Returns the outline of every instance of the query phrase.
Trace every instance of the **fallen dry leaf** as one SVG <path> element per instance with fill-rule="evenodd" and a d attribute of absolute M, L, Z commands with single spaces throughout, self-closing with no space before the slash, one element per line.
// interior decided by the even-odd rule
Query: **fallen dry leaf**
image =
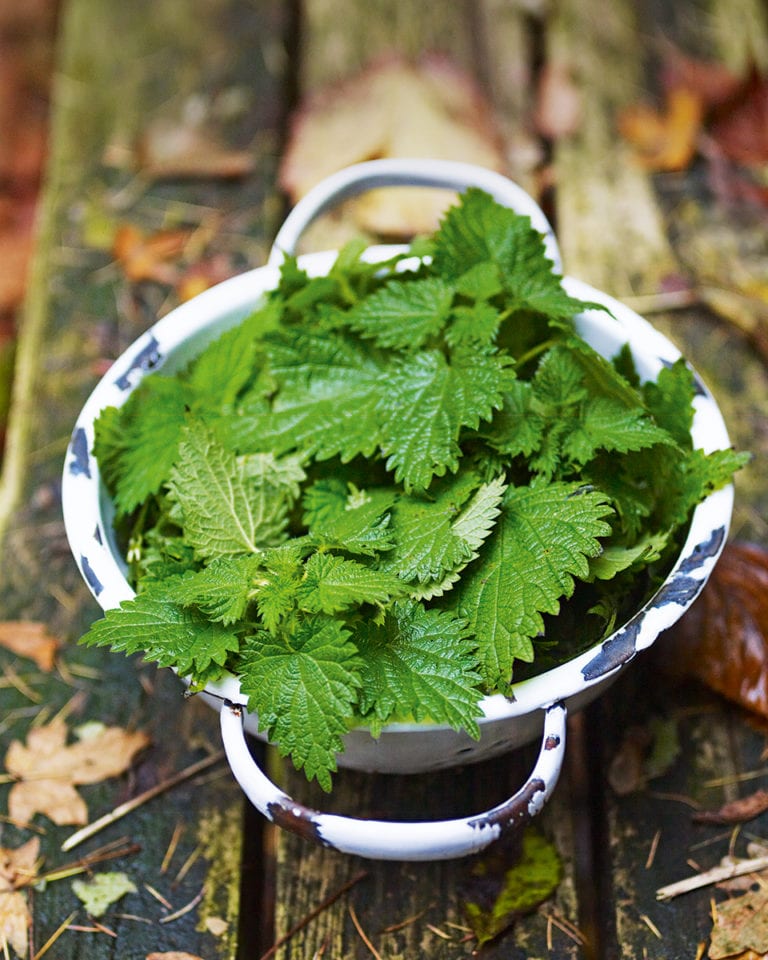
<path fill-rule="evenodd" d="M 39 838 L 33 838 L 17 848 L 0 848 L 0 942 L 6 942 L 19 957 L 26 956 L 28 944 L 27 936 L 30 920 L 30 915 L 26 895 L 15 888 L 25 885 L 36 872 L 40 843 Z"/>
<path fill-rule="evenodd" d="M 737 163 L 762 170 L 768 163 L 768 78 L 753 70 L 735 94 L 714 114 L 710 129 L 711 136 L 725 155 Z"/>
<path fill-rule="evenodd" d="M 320 91 L 308 98 L 296 113 L 280 169 L 280 184 L 295 202 L 324 177 L 351 164 L 375 158 L 398 157 L 422 157 L 461 160 L 501 171 L 504 165 L 499 136 L 490 109 L 470 77 L 445 58 L 430 57 L 416 65 L 391 57 L 332 87 Z M 382 235 L 406 236 L 433 230 L 451 195 L 444 191 L 393 188 L 369 192 L 351 205 L 358 228 Z"/>
<path fill-rule="evenodd" d="M 18 780 L 10 789 L 8 804 L 10 818 L 21 823 L 29 822 L 36 813 L 42 813 L 59 825 L 84 825 L 88 818 L 86 805 L 74 786 L 95 783 L 120 774 L 129 768 L 136 754 L 149 744 L 148 736 L 140 732 L 130 732 L 118 727 L 104 727 L 73 743 L 67 744 L 68 731 L 65 721 L 59 718 L 46 725 L 34 728 L 28 733 L 26 745 L 15 739 L 7 751 L 5 762 L 8 773 Z"/>
<path fill-rule="evenodd" d="M 724 960 L 724 958 L 743 955 L 746 951 L 753 950 L 762 957 L 768 950 L 768 890 L 761 888 L 716 905 L 715 920 L 712 932 L 708 955 L 711 960 Z"/>
<path fill-rule="evenodd" d="M 768 791 L 759 790 L 747 796 L 725 804 L 717 810 L 695 812 L 693 816 L 694 821 L 702 823 L 721 824 L 731 824 L 747 822 L 768 810 Z"/>
<path fill-rule="evenodd" d="M 5 621 L 0 623 L 0 645 L 16 655 L 33 660 L 41 671 L 50 672 L 54 666 L 56 654 L 60 645 L 58 639 L 49 633 L 45 624 L 33 621 Z"/>
<path fill-rule="evenodd" d="M 758 545 L 738 542 L 726 546 L 701 596 L 676 626 L 672 637 L 676 667 L 694 676 L 722 695 L 764 717 L 768 717 L 768 551 Z"/>
<path fill-rule="evenodd" d="M 634 149 L 640 163 L 648 170 L 654 172 L 677 171 L 687 168 L 694 154 L 704 115 L 703 103 L 699 94 L 685 86 L 679 86 L 668 90 L 662 110 L 646 104 L 630 105 L 620 112 L 617 119 L 618 128 L 621 135 Z"/>
<path fill-rule="evenodd" d="M 181 258 L 190 239 L 190 230 L 162 230 L 148 235 L 133 224 L 127 223 L 120 226 L 115 234 L 112 252 L 127 279 L 136 282 L 149 280 L 171 285 L 176 282 L 178 275 L 176 263 Z"/>

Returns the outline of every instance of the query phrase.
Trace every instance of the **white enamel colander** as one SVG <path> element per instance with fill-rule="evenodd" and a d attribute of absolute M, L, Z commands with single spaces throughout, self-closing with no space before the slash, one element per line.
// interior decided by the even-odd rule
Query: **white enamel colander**
<path fill-rule="evenodd" d="M 510 698 L 497 695 L 484 698 L 479 741 L 441 724 L 392 723 L 375 739 L 363 728 L 349 731 L 338 765 L 358 770 L 391 773 L 419 773 L 484 760 L 541 737 L 541 749 L 531 774 L 515 795 L 492 809 L 463 818 L 433 822 L 376 821 L 321 813 L 296 803 L 266 777 L 248 751 L 246 732 L 258 736 L 258 718 L 249 712 L 235 675 L 207 687 L 200 695 L 220 712 L 222 738 L 234 775 L 253 804 L 274 823 L 339 850 L 370 858 L 404 860 L 446 859 L 478 852 L 506 831 L 519 828 L 541 809 L 557 783 L 566 745 L 566 713 L 584 707 L 609 685 L 639 651 L 649 647 L 658 635 L 677 621 L 702 590 L 726 541 L 734 492 L 730 485 L 708 496 L 694 511 L 685 542 L 669 576 L 652 598 L 612 635 L 574 659 L 513 686 Z M 171 311 L 124 352 L 96 386 L 77 419 L 67 451 L 63 475 L 62 506 L 70 546 L 83 578 L 104 611 L 134 596 L 112 525 L 114 512 L 92 453 L 95 421 L 103 407 L 122 405 L 144 375 L 161 367 L 169 373 L 184 366 L 207 343 L 248 315 L 277 283 L 283 254 L 293 253 L 304 230 L 317 217 L 345 199 L 374 188 L 394 186 L 439 187 L 459 191 L 475 185 L 530 219 L 542 236 L 556 272 L 562 269 L 555 235 L 540 208 L 525 191 L 496 172 L 459 162 L 419 159 L 373 161 L 350 167 L 326 179 L 294 207 L 278 234 L 268 264 L 225 281 Z M 574 278 L 566 277 L 563 284 L 571 296 L 606 305 L 611 315 L 599 310 L 586 311 L 577 318 L 579 333 L 608 358 L 628 343 L 642 379 L 655 379 L 662 367 L 681 357 L 676 347 L 650 324 L 620 302 Z M 731 445 L 721 413 L 711 394 L 698 378 L 692 436 L 694 445 L 708 452 Z M 327 273 L 336 258 L 336 250 L 302 255 L 298 263 L 311 277 Z M 365 255 L 372 261 L 386 259 L 403 247 L 372 246 Z"/>

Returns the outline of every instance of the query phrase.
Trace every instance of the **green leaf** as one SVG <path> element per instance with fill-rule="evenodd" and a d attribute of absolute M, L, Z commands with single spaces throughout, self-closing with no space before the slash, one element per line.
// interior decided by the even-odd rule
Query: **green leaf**
<path fill-rule="evenodd" d="M 562 439 L 563 454 L 576 464 L 586 464 L 599 449 L 622 453 L 639 450 L 659 444 L 672 445 L 674 441 L 670 434 L 658 426 L 643 413 L 642 409 L 629 410 L 608 398 L 598 397 L 588 401 L 581 407 L 578 418 L 573 420 L 573 429 Z"/>
<path fill-rule="evenodd" d="M 384 724 L 394 719 L 445 723 L 456 729 L 464 729 L 475 738 L 479 737 L 477 718 L 483 713 L 480 709 L 479 674 L 475 671 L 474 642 L 465 623 L 446 612 L 425 609 L 420 604 L 409 601 L 398 601 L 392 606 L 382 627 L 369 623 L 355 635 L 362 659 L 361 674 L 360 711 L 370 721 L 375 732 Z"/>
<path fill-rule="evenodd" d="M 128 875 L 122 872 L 100 872 L 88 879 L 76 879 L 72 881 L 72 890 L 85 907 L 89 916 L 95 918 L 102 917 L 112 905 L 119 901 L 125 894 L 138 892 L 137 888 Z"/>
<path fill-rule="evenodd" d="M 325 553 L 315 553 L 307 559 L 303 582 L 297 592 L 298 606 L 309 613 L 336 613 L 365 603 L 384 604 L 394 596 L 402 596 L 406 590 L 405 584 L 397 577 L 359 562 Z"/>
<path fill-rule="evenodd" d="M 516 380 L 509 384 L 503 398 L 503 404 L 500 410 L 494 414 L 491 427 L 482 433 L 498 452 L 514 457 L 521 455 L 529 457 L 538 449 L 542 442 L 547 422 L 535 397 L 532 384 L 526 381 Z"/>
<path fill-rule="evenodd" d="M 181 432 L 186 420 L 186 411 L 190 396 L 189 388 L 178 379 L 160 375 L 145 377 L 118 413 L 106 410 L 97 419 L 95 427 L 95 452 L 113 497 L 118 514 L 128 514 L 150 496 L 156 494 L 167 480 L 178 450 Z"/>
<path fill-rule="evenodd" d="M 382 451 L 387 458 L 387 469 L 394 470 L 395 480 L 404 484 L 406 490 L 426 490 L 434 476 L 457 471 L 460 456 L 459 435 L 463 427 L 476 428 L 481 420 L 488 420 L 502 403 L 503 391 L 510 377 L 503 357 L 493 353 L 474 355 L 456 353 L 449 363 L 440 351 L 425 351 L 405 360 L 388 379 L 388 392 L 379 405 L 381 419 Z"/>
<path fill-rule="evenodd" d="M 459 204 L 448 211 L 435 238 L 434 268 L 439 276 L 464 290 L 468 271 L 476 272 L 481 263 L 495 264 L 513 310 L 533 310 L 556 320 L 569 320 L 587 305 L 565 293 L 551 262 L 546 256 L 543 238 L 531 225 L 530 219 L 498 203 L 481 190 L 471 188 L 463 194 Z"/>
<path fill-rule="evenodd" d="M 730 483 L 734 473 L 746 465 L 750 459 L 749 454 L 736 452 L 732 450 L 718 450 L 706 455 L 701 449 L 689 451 L 680 468 L 672 474 L 667 471 L 663 502 L 659 505 L 663 524 L 671 526 L 684 523 L 695 505 L 712 492 Z"/>
<path fill-rule="evenodd" d="M 456 306 L 452 312 L 450 324 L 445 333 L 446 342 L 452 347 L 464 345 L 478 345 L 482 347 L 490 347 L 495 341 L 498 333 L 502 318 L 500 311 L 492 305 L 487 303 L 480 303 L 473 306 Z"/>
<path fill-rule="evenodd" d="M 504 488 L 503 483 L 480 484 L 477 475 L 468 472 L 444 484 L 433 499 L 422 496 L 401 497 L 394 506 L 392 529 L 395 546 L 384 562 L 384 569 L 394 572 L 404 580 L 425 583 L 442 579 L 449 572 L 466 565 L 487 536 L 499 511 L 498 505 Z"/>
<path fill-rule="evenodd" d="M 631 546 L 610 543 L 604 547 L 600 555 L 590 560 L 588 580 L 608 580 L 638 564 L 646 565 L 659 559 L 669 542 L 669 532 L 665 533 L 651 534 Z"/>
<path fill-rule="evenodd" d="M 396 498 L 395 490 L 347 491 L 343 497 L 339 495 L 339 487 L 331 481 L 314 484 L 305 498 L 305 522 L 308 522 L 310 536 L 319 547 L 342 550 L 361 555 L 374 556 L 377 552 L 390 550 L 394 544 L 390 526 L 389 510 Z M 331 490 L 336 492 L 336 498 L 332 498 Z"/>
<path fill-rule="evenodd" d="M 535 909 L 555 893 L 562 877 L 563 869 L 557 849 L 537 828 L 525 827 L 520 840 L 514 835 L 495 844 L 479 857 L 473 865 L 462 896 L 464 912 L 480 947 L 497 937 L 519 918 Z"/>
<path fill-rule="evenodd" d="M 643 393 L 649 410 L 661 428 L 666 429 L 680 445 L 686 448 L 690 447 L 694 410 L 692 400 L 695 389 L 694 375 L 684 360 L 681 358 L 669 367 L 663 367 L 660 371 L 656 382 L 647 382 L 643 387 Z"/>
<path fill-rule="evenodd" d="M 393 280 L 361 302 L 346 315 L 346 322 L 353 329 L 383 348 L 412 349 L 420 347 L 430 338 L 440 332 L 447 319 L 453 299 L 453 288 L 439 278 L 430 277 L 416 280 Z"/>
<path fill-rule="evenodd" d="M 144 591 L 131 600 L 125 601 L 117 608 L 106 611 L 104 618 L 95 622 L 80 641 L 87 646 L 109 646 L 113 651 L 128 654 L 143 652 L 145 658 L 163 667 L 175 667 L 182 676 L 206 681 L 219 675 L 230 654 L 238 650 L 239 640 L 235 633 L 220 623 L 211 622 L 197 610 L 166 600 L 162 582 L 154 582 Z"/>
<path fill-rule="evenodd" d="M 186 538 L 193 546 L 198 556 L 204 559 L 212 559 L 218 556 L 257 553 L 264 547 L 275 543 L 282 537 L 286 519 L 286 501 L 267 485 L 257 486 L 248 476 L 242 463 L 219 443 L 203 424 L 195 423 L 188 426 L 179 449 L 179 458 L 172 471 L 169 486 L 169 496 L 174 503 Z"/>
<path fill-rule="evenodd" d="M 611 527 L 602 519 L 612 512 L 603 493 L 583 490 L 578 484 L 539 483 L 526 487 L 509 487 L 504 497 L 502 514 L 483 554 L 482 561 L 469 567 L 452 596 L 451 605 L 468 620 L 477 637 L 483 675 L 488 689 L 505 689 L 511 679 L 514 659 L 531 662 L 533 655 L 532 639 L 543 631 L 542 613 L 557 614 L 561 598 L 570 596 L 574 587 L 574 577 L 586 578 L 589 574 L 588 558 L 597 556 L 601 549 L 599 538 L 610 534 Z"/>
<path fill-rule="evenodd" d="M 255 414 L 250 425 L 250 433 L 261 449 L 278 455 L 294 450 L 325 460 L 338 454 L 345 462 L 360 454 L 369 456 L 375 451 L 379 438 L 376 409 L 382 390 L 380 365 L 369 353 L 339 335 L 316 336 L 303 330 L 270 341 L 271 369 L 279 385 L 271 411 Z"/>
<path fill-rule="evenodd" d="M 360 681 L 360 661 L 355 645 L 349 641 L 349 633 L 337 620 L 319 615 L 298 622 L 293 630 L 276 638 L 263 632 L 248 640 L 238 664 L 241 688 L 249 699 L 249 709 L 258 713 L 260 727 L 279 748 L 282 756 L 290 755 L 297 769 L 304 769 L 309 780 L 315 777 L 326 792 L 331 788 L 331 772 L 336 769 L 335 754 L 343 749 L 342 738 L 352 717 Z"/>
<path fill-rule="evenodd" d="M 167 595 L 169 599 L 184 606 L 196 606 L 212 620 L 227 624 L 234 624 L 244 616 L 253 588 L 253 581 L 261 561 L 260 556 L 227 556 L 216 558 L 202 570 L 188 573 L 167 583 Z"/>

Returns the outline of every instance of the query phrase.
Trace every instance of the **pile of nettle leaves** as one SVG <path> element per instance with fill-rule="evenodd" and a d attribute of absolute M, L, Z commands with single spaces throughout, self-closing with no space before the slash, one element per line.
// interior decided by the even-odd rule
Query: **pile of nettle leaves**
<path fill-rule="evenodd" d="M 694 504 L 729 479 L 743 459 L 729 450 L 707 455 L 691 448 L 693 377 L 683 361 L 663 370 L 656 383 L 640 383 L 627 348 L 606 361 L 575 333 L 573 317 L 587 306 L 566 293 L 529 221 L 473 188 L 447 213 L 437 234 L 411 248 L 424 259 L 402 270 L 402 256 L 375 265 L 361 261 L 362 243 L 344 248 L 327 276 L 310 278 L 288 257 L 277 287 L 243 324 L 224 333 L 179 374 L 145 376 L 122 408 L 106 408 L 97 420 L 95 454 L 117 510 L 137 597 L 106 614 L 82 639 L 175 667 L 196 689 L 232 670 L 267 735 L 327 789 L 343 733 L 364 724 L 376 734 L 387 722 L 412 719 L 445 723 L 478 735 L 479 701 L 488 693 L 508 691 L 512 676 L 548 668 L 609 634 L 664 578 Z"/>

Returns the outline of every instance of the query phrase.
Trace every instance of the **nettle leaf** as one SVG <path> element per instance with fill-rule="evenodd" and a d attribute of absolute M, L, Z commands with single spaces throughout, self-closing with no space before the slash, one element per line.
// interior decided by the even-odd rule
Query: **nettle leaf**
<path fill-rule="evenodd" d="M 479 737 L 477 718 L 481 716 L 479 683 L 480 675 L 475 671 L 474 642 L 465 622 L 444 611 L 427 610 L 420 604 L 409 601 L 397 601 L 390 609 L 382 627 L 369 623 L 355 635 L 361 654 L 361 685 L 359 709 L 364 716 L 370 715 L 373 730 L 394 719 L 439 722 L 466 731 L 475 738 Z"/>
<path fill-rule="evenodd" d="M 297 601 L 300 608 L 310 613 L 336 613 L 364 603 L 384 604 L 394 596 L 402 596 L 406 591 L 406 585 L 397 577 L 359 562 L 326 553 L 315 553 L 307 559 L 303 580 L 297 592 Z"/>
<path fill-rule="evenodd" d="M 538 449 L 542 442 L 547 424 L 541 406 L 535 397 L 532 384 L 528 381 L 516 380 L 509 384 L 505 392 L 501 409 L 494 414 L 491 427 L 482 433 L 498 452 L 513 457 L 521 455 L 528 457 Z"/>
<path fill-rule="evenodd" d="M 651 381 L 643 385 L 643 393 L 649 410 L 661 428 L 666 429 L 682 447 L 689 447 L 691 442 L 691 433 L 694 411 L 692 400 L 695 389 L 694 375 L 682 357 L 671 366 L 662 368 L 655 382 Z"/>
<path fill-rule="evenodd" d="M 481 420 L 488 420 L 502 403 L 503 391 L 510 377 L 504 357 L 490 352 L 478 355 L 456 354 L 449 362 L 441 352 L 433 350 L 414 355 L 393 371 L 389 379 L 387 392 L 379 404 L 378 411 L 381 418 L 382 453 L 387 457 L 387 469 L 394 470 L 395 480 L 404 484 L 406 490 L 426 490 L 434 477 L 457 471 L 460 453 L 459 436 L 462 427 L 476 428 Z"/>
<path fill-rule="evenodd" d="M 471 188 L 462 195 L 459 203 L 448 211 L 435 238 L 434 267 L 438 275 L 462 288 L 462 279 L 470 269 L 476 272 L 479 264 L 489 262 L 496 265 L 505 291 L 511 300 L 511 309 L 536 311 L 556 320 L 569 320 L 588 305 L 566 293 L 546 254 L 543 238 L 531 225 L 530 218 L 523 216 L 500 204 L 480 189 Z"/>
<path fill-rule="evenodd" d="M 238 662 L 241 689 L 249 699 L 249 709 L 258 713 L 260 727 L 278 747 L 282 756 L 290 755 L 297 769 L 304 769 L 309 780 L 315 777 L 326 792 L 331 788 L 331 772 L 336 769 L 336 754 L 343 749 L 342 738 L 352 717 L 359 687 L 361 662 L 356 647 L 349 639 L 349 633 L 338 620 L 319 615 L 297 622 L 294 629 L 277 637 L 263 632 L 249 639 Z"/>
<path fill-rule="evenodd" d="M 610 543 L 604 547 L 602 553 L 589 561 L 589 575 L 586 579 L 591 581 L 595 579 L 608 580 L 640 563 L 645 565 L 659 559 L 670 540 L 669 532 L 650 534 L 631 546 Z"/>
<path fill-rule="evenodd" d="M 394 572 L 402 579 L 422 584 L 442 578 L 449 572 L 467 564 L 487 535 L 499 511 L 498 504 L 504 488 L 503 483 L 480 484 L 478 477 L 470 471 L 442 485 L 433 498 L 421 496 L 400 497 L 393 510 L 392 533 L 396 544 L 385 560 L 383 568 Z"/>
<path fill-rule="evenodd" d="M 561 598 L 571 596 L 574 586 L 574 577 L 585 578 L 589 575 L 589 558 L 597 556 L 601 550 L 600 538 L 610 534 L 611 528 L 604 520 L 612 511 L 604 494 L 567 483 L 539 483 L 526 487 L 511 487 L 505 492 L 502 514 L 484 552 L 482 564 L 468 568 L 459 586 L 453 590 L 452 606 L 469 621 L 477 638 L 484 680 L 489 689 L 504 688 L 510 681 L 515 658 L 530 662 L 533 657 L 533 640 L 543 629 L 542 613 L 557 614 Z"/>
<path fill-rule="evenodd" d="M 215 559 L 206 567 L 201 570 L 188 573 L 167 583 L 167 597 L 183 606 L 196 606 L 212 620 L 228 624 L 234 624 L 244 616 L 253 588 L 253 581 L 261 562 L 260 556 L 226 556 Z"/>
<path fill-rule="evenodd" d="M 80 641 L 86 646 L 109 646 L 114 651 L 129 654 L 142 652 L 145 659 L 156 662 L 159 666 L 176 668 L 181 675 L 203 683 L 217 678 L 230 655 L 239 649 L 239 639 L 236 633 L 221 623 L 212 622 L 200 612 L 166 599 L 163 582 L 155 582 L 133 599 L 122 603 L 119 608 L 106 611 L 104 618 L 95 622 Z"/>
<path fill-rule="evenodd" d="M 286 520 L 286 502 L 267 485 L 257 486 L 247 475 L 242 463 L 219 443 L 205 425 L 195 422 L 185 430 L 179 450 L 179 458 L 172 471 L 169 483 L 169 495 L 187 538 L 200 558 L 211 559 L 220 556 L 257 552 L 282 538 Z"/>
<path fill-rule="evenodd" d="M 502 319 L 500 311 L 493 305 L 482 302 L 472 306 L 458 306 L 453 309 L 450 323 L 445 333 L 446 342 L 452 347 L 464 345 L 479 345 L 484 347 L 492 345 L 496 339 Z"/>
<path fill-rule="evenodd" d="M 390 528 L 390 515 L 388 511 L 397 498 L 396 490 L 375 490 L 347 494 L 341 502 L 338 498 L 334 510 L 329 496 L 325 501 L 326 511 L 319 513 L 317 500 L 313 501 L 305 498 L 305 511 L 308 503 L 315 512 L 308 515 L 310 536 L 317 546 L 328 549 L 345 550 L 354 554 L 373 556 L 378 552 L 390 550 L 395 545 Z M 323 488 L 317 483 L 315 487 L 330 492 L 330 485 Z"/>
<path fill-rule="evenodd" d="M 598 397 L 588 401 L 582 405 L 577 418 L 572 421 L 573 429 L 563 439 L 563 454 L 576 464 L 586 464 L 599 449 L 622 453 L 639 450 L 659 444 L 674 444 L 672 436 L 647 417 L 641 409 L 628 410 L 616 402 L 604 397 Z"/>
<path fill-rule="evenodd" d="M 204 405 L 207 410 L 222 409 L 235 402 L 238 395 L 253 376 L 258 346 L 258 338 L 268 330 L 275 328 L 280 313 L 269 304 L 255 311 L 241 323 L 226 331 L 210 344 L 195 358 L 183 376 L 196 395 L 205 398 Z"/>
<path fill-rule="evenodd" d="M 270 341 L 270 366 L 279 386 L 270 411 L 253 415 L 251 433 L 262 449 L 278 455 L 294 450 L 323 459 L 337 455 L 346 462 L 359 454 L 369 456 L 375 451 L 379 437 L 376 409 L 382 390 L 380 364 L 367 352 L 339 335 L 316 336 L 303 329 Z"/>
<path fill-rule="evenodd" d="M 181 432 L 186 420 L 186 412 L 191 396 L 189 388 L 178 379 L 160 375 L 145 377 L 118 412 L 111 408 L 101 414 L 95 424 L 95 453 L 119 514 L 128 514 L 149 497 L 157 493 L 168 478 L 178 450 Z"/>
<path fill-rule="evenodd" d="M 669 463 L 663 474 L 665 478 L 664 500 L 659 505 L 662 522 L 672 526 L 684 523 L 695 505 L 712 492 L 729 482 L 735 472 L 747 464 L 750 459 L 750 455 L 729 450 L 719 450 L 706 454 L 698 448 L 687 453 L 678 469 L 673 472 L 669 470 Z"/>
<path fill-rule="evenodd" d="M 441 331 L 448 317 L 454 294 L 453 288 L 440 278 L 428 277 L 415 280 L 394 280 L 362 301 L 346 315 L 346 324 L 366 338 L 372 339 L 377 345 L 385 348 L 412 349 L 422 346 L 428 339 Z"/>

